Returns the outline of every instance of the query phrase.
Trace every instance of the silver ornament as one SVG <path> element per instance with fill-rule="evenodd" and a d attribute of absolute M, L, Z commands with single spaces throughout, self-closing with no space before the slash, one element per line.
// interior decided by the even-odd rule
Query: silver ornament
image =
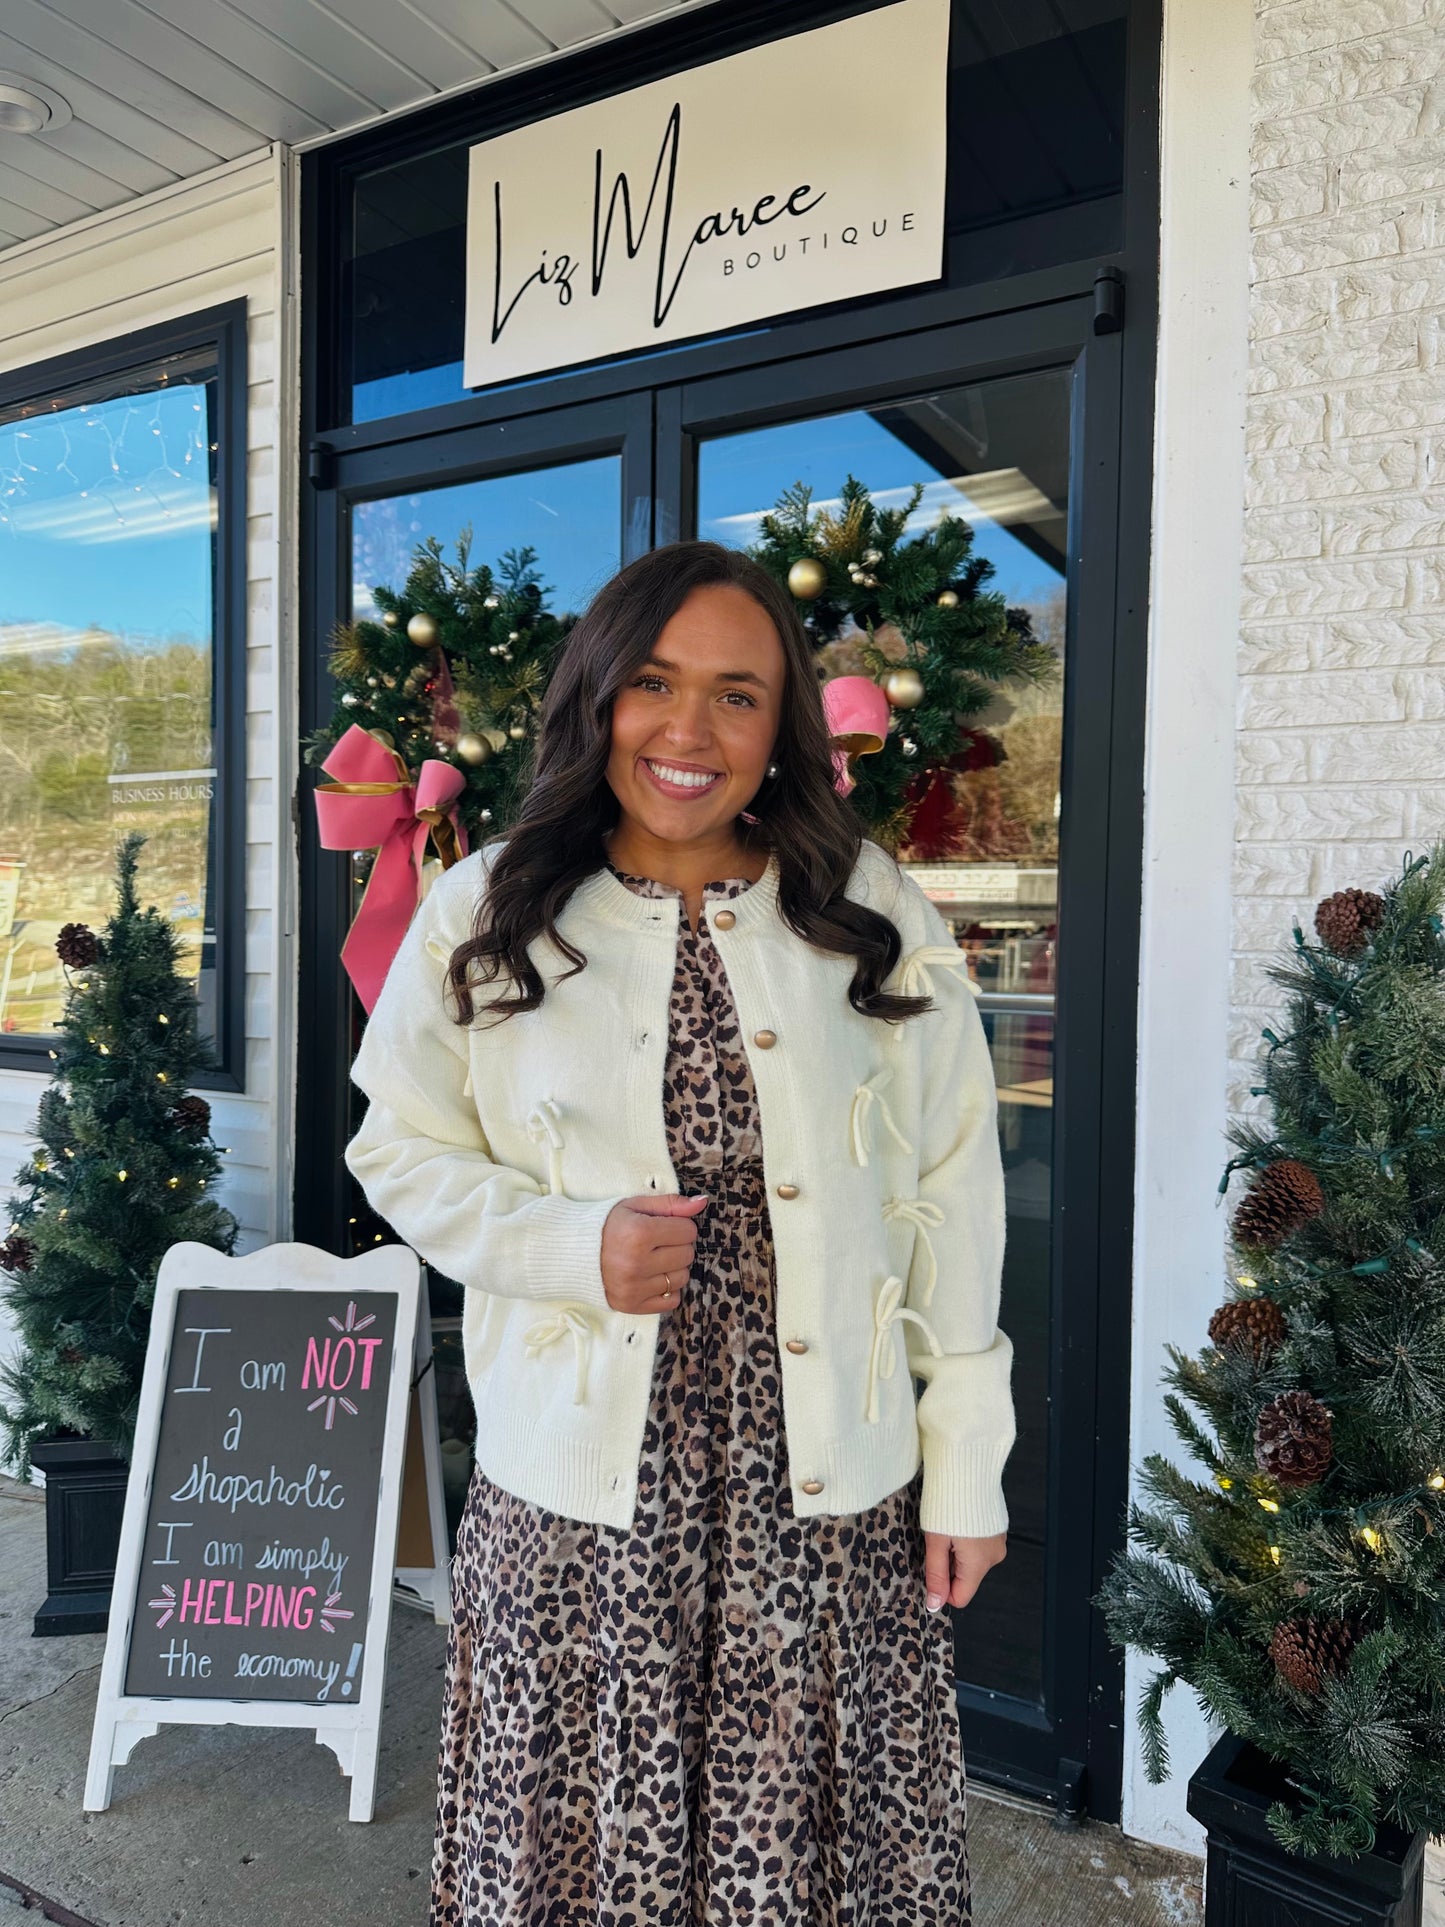
<path fill-rule="evenodd" d="M 491 610 L 497 609 L 500 605 L 500 598 L 495 595 L 488 595 L 484 600 L 484 608 Z"/>
<path fill-rule="evenodd" d="M 870 549 L 865 551 L 862 557 L 863 564 L 870 568 L 880 563 L 883 559 L 882 552 L 876 549 Z"/>
<path fill-rule="evenodd" d="M 901 741 L 900 746 L 902 754 L 906 757 L 913 757 L 917 752 L 917 744 L 911 739 L 904 737 Z"/>
<path fill-rule="evenodd" d="M 353 692 L 345 692 L 340 699 L 342 706 L 350 709 L 358 705 L 359 699 Z"/>
<path fill-rule="evenodd" d="M 507 638 L 508 643 L 515 643 L 520 640 L 520 632 L 514 631 L 510 631 Z"/>

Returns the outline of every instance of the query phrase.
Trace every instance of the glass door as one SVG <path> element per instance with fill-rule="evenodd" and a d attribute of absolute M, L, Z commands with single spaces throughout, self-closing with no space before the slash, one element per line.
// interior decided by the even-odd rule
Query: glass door
<path fill-rule="evenodd" d="M 1040 686 L 1000 693 L 976 719 L 953 765 L 926 788 L 900 859 L 935 903 L 967 955 L 993 1053 L 1009 1220 L 1001 1321 L 1014 1343 L 1018 1440 L 1005 1476 L 1011 1523 L 1009 1556 L 955 1621 L 957 1674 L 972 1769 L 1077 1804 L 1087 1745 L 1087 1656 L 1092 1563 L 1081 1523 L 1092 1513 L 1093 1401 L 1075 1369 L 1094 1352 L 1097 1311 L 1095 1260 L 1087 1244 L 1064 1238 L 1070 1183 L 1097 1186 L 1097 1076 L 1089 1040 L 1099 1028 L 1099 919 L 1080 913 L 1102 852 L 1085 842 L 1090 795 L 1108 758 L 1107 733 L 1093 741 L 1078 726 L 1077 686 L 1108 681 L 1113 643 L 1111 574 L 1083 567 L 1082 531 L 1111 462 L 1118 417 L 1107 407 L 1112 378 L 1080 315 L 1053 314 L 1021 353 L 1018 328 L 982 324 L 677 389 L 659 404 L 659 419 L 675 436 L 672 509 L 681 530 L 746 547 L 784 489 L 802 481 L 826 509 L 850 474 L 865 484 L 878 507 L 894 507 L 924 488 L 910 531 L 932 525 L 942 510 L 967 522 L 992 573 L 983 586 L 1028 611 L 1035 635 L 1055 653 L 1058 673 Z M 847 634 L 827 647 L 846 673 Z"/>

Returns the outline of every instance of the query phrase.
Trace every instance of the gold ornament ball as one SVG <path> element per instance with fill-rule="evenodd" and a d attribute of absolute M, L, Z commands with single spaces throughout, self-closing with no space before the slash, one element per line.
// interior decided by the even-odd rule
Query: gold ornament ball
<path fill-rule="evenodd" d="M 399 622 L 399 615 L 393 610 L 387 610 L 382 617 L 383 625 L 390 629 L 395 629 Z"/>
<path fill-rule="evenodd" d="M 937 596 L 937 605 L 946 608 L 956 608 L 959 604 L 959 595 L 951 589 L 946 589 Z"/>
<path fill-rule="evenodd" d="M 792 565 L 787 575 L 787 586 L 795 598 L 801 600 L 813 600 L 822 594 L 826 586 L 827 574 L 823 563 L 815 558 L 801 558 Z"/>
<path fill-rule="evenodd" d="M 924 690 L 922 680 L 917 671 L 909 666 L 892 670 L 884 679 L 883 688 L 890 704 L 897 709 L 909 709 L 918 705 L 923 700 Z"/>
<path fill-rule="evenodd" d="M 429 614 L 420 611 L 409 619 L 407 626 L 407 634 L 411 642 L 418 648 L 432 648 L 437 641 L 438 631 L 436 622 Z"/>
<path fill-rule="evenodd" d="M 456 742 L 456 753 L 467 764 L 477 766 L 485 763 L 492 753 L 491 746 L 486 739 L 475 733 L 468 732 L 461 735 Z"/>
<path fill-rule="evenodd" d="M 509 727 L 508 734 L 512 741 L 521 741 L 525 739 L 527 732 L 525 726 L 520 723 L 514 723 Z"/>

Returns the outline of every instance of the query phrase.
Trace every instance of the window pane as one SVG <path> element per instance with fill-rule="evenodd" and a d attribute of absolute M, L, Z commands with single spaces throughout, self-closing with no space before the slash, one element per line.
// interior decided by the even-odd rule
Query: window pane
<path fill-rule="evenodd" d="M 50 1032 L 63 1008 L 64 976 L 53 946 L 63 922 L 103 923 L 113 907 L 113 851 L 122 833 L 135 828 L 147 836 L 140 872 L 142 890 L 175 924 L 182 941 L 181 970 L 197 982 L 205 1031 L 215 1034 L 215 936 L 212 903 L 216 390 L 214 360 L 186 372 L 180 363 L 118 395 L 114 387 L 88 401 L 33 405 L 0 423 L 0 945 L 0 1029 L 14 1035 Z"/>
<path fill-rule="evenodd" d="M 959 1678 L 1023 1700 L 1041 1700 L 1044 1639 L 1053 1136 L 1054 1008 L 1068 505 L 1070 370 L 1053 369 L 921 395 L 911 400 L 711 439 L 698 451 L 699 536 L 746 547 L 783 490 L 799 480 L 812 486 L 815 508 L 832 503 L 849 473 L 865 483 L 879 507 L 897 506 L 918 482 L 926 489 L 910 529 L 923 530 L 945 509 L 973 527 L 975 552 L 994 566 L 984 588 L 1029 611 L 1035 633 L 1059 655 L 1060 674 L 1043 686 L 998 694 L 972 725 L 972 742 L 925 794 L 900 859 L 937 906 L 968 958 L 993 1054 L 1009 1222 L 1001 1320 L 1015 1347 L 1014 1391 L 1019 1427 L 1005 1482 L 1011 1518 L 1010 1554 L 956 1625 Z"/>
<path fill-rule="evenodd" d="M 450 556 L 463 529 L 472 530 L 470 564 L 493 564 L 508 550 L 529 547 L 536 551 L 543 582 L 551 587 L 547 605 L 554 613 L 580 613 L 596 590 L 620 566 L 621 458 L 609 456 L 355 504 L 352 514 L 353 620 L 376 615 L 370 592 L 374 584 L 401 590 L 418 544 L 435 535 Z"/>

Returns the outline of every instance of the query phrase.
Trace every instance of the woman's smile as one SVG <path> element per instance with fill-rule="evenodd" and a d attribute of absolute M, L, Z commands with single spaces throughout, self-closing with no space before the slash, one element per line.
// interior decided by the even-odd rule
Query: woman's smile
<path fill-rule="evenodd" d="M 640 764 L 653 783 L 663 794 L 688 799 L 695 799 L 709 792 L 725 779 L 720 772 L 689 764 L 683 764 L 658 758 L 639 758 Z"/>

